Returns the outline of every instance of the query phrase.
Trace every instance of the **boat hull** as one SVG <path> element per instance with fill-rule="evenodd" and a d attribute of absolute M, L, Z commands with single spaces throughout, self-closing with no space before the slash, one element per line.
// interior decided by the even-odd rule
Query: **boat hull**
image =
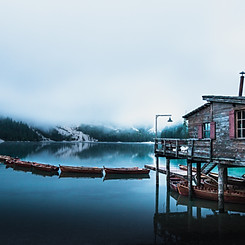
<path fill-rule="evenodd" d="M 77 173 L 94 174 L 102 174 L 103 172 L 103 168 L 91 167 L 86 167 L 80 166 L 82 167 L 65 166 L 60 165 L 60 168 L 61 172 L 68 173 Z"/>
<path fill-rule="evenodd" d="M 53 165 L 45 164 L 38 163 L 34 163 L 33 162 L 32 167 L 41 171 L 48 171 L 46 172 L 58 171 L 59 169 L 59 167 Z"/>
<path fill-rule="evenodd" d="M 211 189 L 200 187 L 194 186 L 193 189 L 193 193 L 195 197 L 208 200 L 218 201 L 218 190 L 216 189 Z M 229 190 L 224 192 L 224 202 L 235 203 L 245 204 L 245 194 L 244 192 L 234 191 Z M 188 196 L 189 190 L 187 185 L 179 184 L 178 183 L 178 188 L 179 194 L 180 194 L 184 196 Z"/>

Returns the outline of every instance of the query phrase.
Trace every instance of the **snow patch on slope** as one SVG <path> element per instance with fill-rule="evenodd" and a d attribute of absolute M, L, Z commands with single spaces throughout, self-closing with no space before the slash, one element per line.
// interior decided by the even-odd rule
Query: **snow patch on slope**
<path fill-rule="evenodd" d="M 79 131 L 74 127 L 61 126 L 57 126 L 55 129 L 59 132 L 58 133 L 62 135 L 67 137 L 71 137 L 72 141 L 81 142 L 93 142 L 97 141 L 88 135 L 83 133 L 84 132 Z"/>

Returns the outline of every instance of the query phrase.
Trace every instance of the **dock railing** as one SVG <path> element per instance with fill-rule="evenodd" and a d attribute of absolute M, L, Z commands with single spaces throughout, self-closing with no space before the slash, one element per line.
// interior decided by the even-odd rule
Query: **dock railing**
<path fill-rule="evenodd" d="M 206 161 L 212 161 L 212 140 L 210 139 L 184 139 L 162 138 L 156 138 L 155 141 L 155 146 L 154 148 L 155 154 L 159 154 L 166 157 L 180 158 L 193 159 L 202 159 Z"/>

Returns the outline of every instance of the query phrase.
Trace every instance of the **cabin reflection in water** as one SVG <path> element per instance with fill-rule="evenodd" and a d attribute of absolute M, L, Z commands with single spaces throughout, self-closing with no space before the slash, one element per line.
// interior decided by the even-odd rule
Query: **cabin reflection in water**
<path fill-rule="evenodd" d="M 154 222 L 155 244 L 230 244 L 244 244 L 245 224 L 245 205 L 229 204 L 225 204 L 226 213 L 220 213 L 218 210 L 218 203 L 213 201 L 208 201 L 194 198 L 191 200 L 187 197 L 181 196 L 176 192 L 171 191 L 167 186 L 164 212 L 159 212 L 159 195 L 163 197 L 163 193 L 159 192 L 159 173 L 156 171 L 156 189 L 155 212 L 153 220 Z M 176 201 L 176 206 L 174 207 L 169 204 Z M 179 206 L 182 211 L 177 211 Z"/>

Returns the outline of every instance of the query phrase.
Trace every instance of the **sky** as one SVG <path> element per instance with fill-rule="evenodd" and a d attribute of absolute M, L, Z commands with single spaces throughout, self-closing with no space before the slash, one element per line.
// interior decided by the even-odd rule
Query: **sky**
<path fill-rule="evenodd" d="M 245 1 L 211 0 L 200 1 L 194 0 L 64 0 L 44 0 L 40 1 L 26 0 L 0 0 L 0 116 L 8 116 L 18 120 L 23 120 L 36 124 L 78 124 L 82 123 L 103 124 L 113 124 L 129 126 L 136 125 L 154 125 L 155 114 L 172 114 L 174 121 L 181 121 L 184 114 L 203 104 L 202 95 L 237 95 L 239 86 L 239 72 L 245 70 L 245 13 Z M 161 118 L 161 123 L 165 124 L 168 118 Z"/>

